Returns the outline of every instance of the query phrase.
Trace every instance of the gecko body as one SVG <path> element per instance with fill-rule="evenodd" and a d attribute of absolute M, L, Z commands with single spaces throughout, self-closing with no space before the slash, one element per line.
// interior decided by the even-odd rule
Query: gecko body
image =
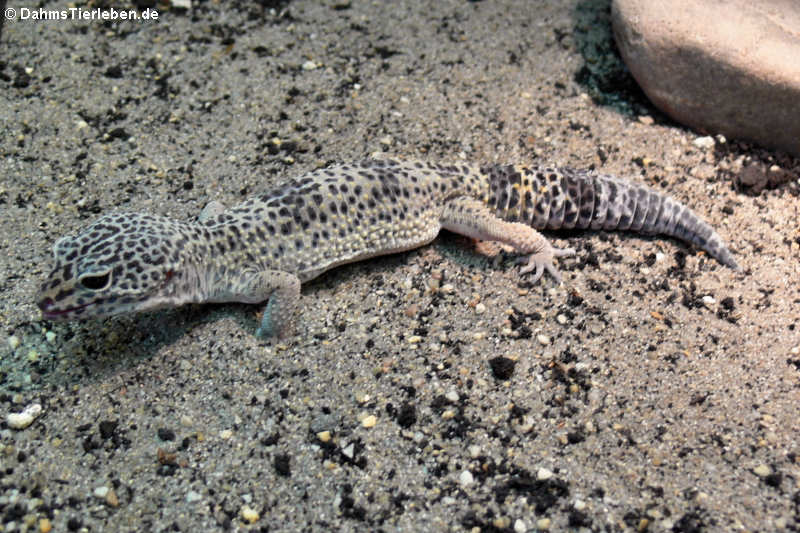
<path fill-rule="evenodd" d="M 575 250 L 554 248 L 536 229 L 571 229 L 620 230 L 671 236 L 697 246 L 726 266 L 740 270 L 733 256 L 717 232 L 684 205 L 644 185 L 601 174 L 567 169 L 497 165 L 445 165 L 389 159 L 377 159 L 317 170 L 227 210 L 216 201 L 207 205 L 196 221 L 183 222 L 152 214 L 120 213 L 106 215 L 73 236 L 62 237 L 53 247 L 55 266 L 42 286 L 37 302 L 45 319 L 60 320 L 99 317 L 204 302 L 267 303 L 258 336 L 286 335 L 300 298 L 300 285 L 341 264 L 415 248 L 430 243 L 443 228 L 477 239 L 505 242 L 528 261 L 521 273 L 534 272 L 534 281 L 547 271 L 560 282 L 554 259 L 574 254 Z"/>

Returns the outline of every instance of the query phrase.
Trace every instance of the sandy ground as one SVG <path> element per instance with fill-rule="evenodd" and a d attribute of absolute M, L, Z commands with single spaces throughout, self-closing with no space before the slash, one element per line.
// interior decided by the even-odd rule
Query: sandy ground
<path fill-rule="evenodd" d="M 197 2 L 192 11 L 160 8 L 158 21 L 6 21 L 0 46 L 0 218 L 1 290 L 0 400 L 3 415 L 40 402 L 44 413 L 24 431 L 0 425 L 0 530 L 58 531 L 383 530 L 779 531 L 800 530 L 800 312 L 797 160 L 733 141 L 698 147 L 696 134 L 667 120 L 649 105 L 621 66 L 609 37 L 607 2 L 309 0 L 285 2 Z M 579 249 L 578 257 L 560 261 L 566 284 L 525 282 L 509 254 L 487 259 L 457 236 L 444 235 L 428 248 L 339 268 L 304 287 L 298 335 L 280 344 L 256 340 L 257 305 L 200 306 L 100 321 L 66 324 L 41 322 L 34 300 L 56 238 L 120 208 L 193 218 L 210 198 L 229 204 L 319 166 L 362 158 L 379 151 L 435 161 L 522 162 L 593 168 L 651 184 L 693 207 L 726 237 L 745 271 L 737 274 L 674 240 L 601 232 L 553 234 L 555 244 Z M 36 9 L 39 4 L 11 1 L 8 7 Z M 66 5 L 44 1 L 44 9 L 66 9 Z"/>

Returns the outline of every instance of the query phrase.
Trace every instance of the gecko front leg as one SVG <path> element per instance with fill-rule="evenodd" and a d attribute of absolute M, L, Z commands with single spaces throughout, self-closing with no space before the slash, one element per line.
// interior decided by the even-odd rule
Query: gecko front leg
<path fill-rule="evenodd" d="M 225 302 L 259 303 L 267 301 L 260 326 L 256 332 L 256 336 L 260 338 L 273 337 L 283 338 L 291 332 L 295 310 L 299 302 L 301 282 L 295 274 L 289 272 L 277 270 L 248 271 L 238 276 L 234 282 L 216 291 L 208 301 Z"/>

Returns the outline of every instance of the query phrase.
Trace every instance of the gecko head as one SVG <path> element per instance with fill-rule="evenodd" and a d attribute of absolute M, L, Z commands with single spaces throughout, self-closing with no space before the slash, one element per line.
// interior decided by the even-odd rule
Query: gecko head
<path fill-rule="evenodd" d="M 168 303 L 169 294 L 174 294 L 174 282 L 181 263 L 181 253 L 188 239 L 180 230 L 177 223 L 163 217 L 139 214 L 112 214 L 101 218 L 75 235 L 61 238 L 53 245 L 54 268 L 41 286 L 37 301 L 45 319 L 60 320 L 108 316 L 160 307 Z"/>

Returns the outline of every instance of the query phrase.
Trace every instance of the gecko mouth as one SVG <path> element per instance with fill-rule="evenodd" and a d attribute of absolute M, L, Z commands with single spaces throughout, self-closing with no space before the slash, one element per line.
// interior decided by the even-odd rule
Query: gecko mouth
<path fill-rule="evenodd" d="M 37 303 L 40 309 L 44 318 L 57 320 L 63 318 L 76 312 L 84 309 L 91 304 L 86 304 L 70 308 L 57 310 L 53 310 L 54 300 L 51 298 L 46 298 Z"/>

